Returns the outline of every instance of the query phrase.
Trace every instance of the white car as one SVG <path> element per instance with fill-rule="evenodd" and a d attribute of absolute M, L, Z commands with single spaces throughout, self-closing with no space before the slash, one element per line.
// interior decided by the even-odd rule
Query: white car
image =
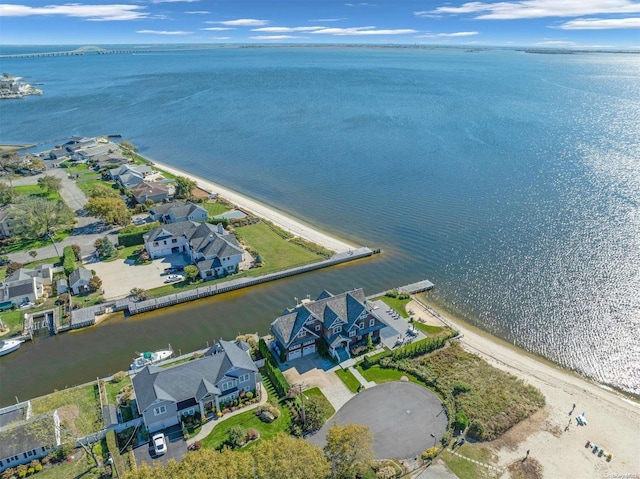
<path fill-rule="evenodd" d="M 132 221 L 133 224 L 138 226 L 143 225 L 146 223 L 145 219 L 140 217 L 136 218 L 135 217 Z"/>
<path fill-rule="evenodd" d="M 164 282 L 167 283 L 179 282 L 184 280 L 184 276 L 182 275 L 175 274 L 171 274 L 169 275 L 168 275 Z"/>
<path fill-rule="evenodd" d="M 163 433 L 160 433 L 153 436 L 152 439 L 155 455 L 162 455 L 166 453 L 167 449 L 165 438 Z"/>

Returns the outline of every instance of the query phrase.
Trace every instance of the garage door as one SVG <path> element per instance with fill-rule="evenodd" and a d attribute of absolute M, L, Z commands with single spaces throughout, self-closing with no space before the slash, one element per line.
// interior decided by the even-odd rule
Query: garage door
<path fill-rule="evenodd" d="M 302 355 L 304 356 L 315 353 L 316 352 L 316 348 L 315 344 L 313 345 L 307 346 L 303 348 Z"/>
<path fill-rule="evenodd" d="M 301 357 L 302 351 L 301 349 L 299 349 L 289 352 L 288 356 L 288 360 L 292 360 Z"/>

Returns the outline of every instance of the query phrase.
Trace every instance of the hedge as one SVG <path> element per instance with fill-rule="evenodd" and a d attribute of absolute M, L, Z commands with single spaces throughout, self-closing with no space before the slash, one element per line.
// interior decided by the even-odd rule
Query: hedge
<path fill-rule="evenodd" d="M 68 276 L 76 269 L 76 265 L 75 254 L 71 246 L 66 246 L 63 250 L 63 268 L 66 275 Z"/>
<path fill-rule="evenodd" d="M 272 354 L 272 353 L 263 338 L 260 338 L 258 345 L 259 351 L 266 360 L 263 369 L 263 371 L 268 377 L 272 383 L 277 393 L 281 398 L 287 396 L 290 388 L 290 385 L 280 370 L 275 359 Z"/>
<path fill-rule="evenodd" d="M 116 436 L 115 431 L 111 430 L 106 433 L 106 438 L 107 448 L 110 454 L 114 461 L 113 465 L 117 471 L 117 475 L 122 474 L 126 471 L 126 467 L 116 442 Z"/>

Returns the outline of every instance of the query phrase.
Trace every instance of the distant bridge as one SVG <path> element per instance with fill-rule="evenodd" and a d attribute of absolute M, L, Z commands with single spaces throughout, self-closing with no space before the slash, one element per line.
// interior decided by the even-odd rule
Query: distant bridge
<path fill-rule="evenodd" d="M 0 55 L 0 58 L 28 58 L 45 57 L 68 56 L 76 56 L 83 55 L 86 53 L 95 53 L 100 55 L 111 54 L 140 53 L 136 50 L 107 50 L 103 48 L 95 46 L 84 46 L 74 50 L 68 51 L 33 53 Z"/>

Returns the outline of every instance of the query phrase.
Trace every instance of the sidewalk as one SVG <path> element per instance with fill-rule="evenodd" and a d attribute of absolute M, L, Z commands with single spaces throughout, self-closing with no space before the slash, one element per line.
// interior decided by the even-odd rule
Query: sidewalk
<path fill-rule="evenodd" d="M 257 403 L 251 405 L 224 415 L 222 418 L 209 420 L 203 425 L 200 432 L 195 436 L 187 440 L 187 444 L 188 446 L 197 441 L 200 441 L 207 437 L 215 427 L 217 425 L 223 422 L 227 419 L 234 416 L 257 408 L 257 407 L 266 403 L 268 399 L 268 394 L 262 382 L 260 383 L 261 391 L 261 400 Z"/>
<path fill-rule="evenodd" d="M 353 366 L 352 366 L 348 368 L 348 371 L 351 372 L 354 377 L 359 381 L 362 386 L 366 389 L 373 387 L 377 385 L 376 383 L 372 381 L 368 381 L 362 376 L 360 372 L 356 370 Z"/>

